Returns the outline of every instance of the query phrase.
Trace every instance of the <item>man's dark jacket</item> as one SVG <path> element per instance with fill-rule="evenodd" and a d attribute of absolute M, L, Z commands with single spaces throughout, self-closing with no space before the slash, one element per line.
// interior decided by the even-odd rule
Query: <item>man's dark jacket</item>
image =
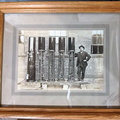
<path fill-rule="evenodd" d="M 87 62 L 87 60 L 88 62 L 91 57 L 87 52 L 83 51 L 82 53 L 80 52 L 79 51 L 76 55 L 75 53 L 75 57 L 77 57 L 77 65 L 76 66 L 86 67 L 88 65 Z M 85 60 L 86 60 L 86 61 L 85 62 Z"/>

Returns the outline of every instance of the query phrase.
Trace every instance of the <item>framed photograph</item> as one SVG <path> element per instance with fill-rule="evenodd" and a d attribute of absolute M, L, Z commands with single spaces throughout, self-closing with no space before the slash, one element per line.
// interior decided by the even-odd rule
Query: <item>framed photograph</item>
<path fill-rule="evenodd" d="M 84 119 L 120 119 L 119 111 L 120 101 L 120 51 L 120 2 L 72 2 L 36 2 L 0 3 L 0 63 L 1 97 L 0 117 L 19 118 L 44 119 Z"/>

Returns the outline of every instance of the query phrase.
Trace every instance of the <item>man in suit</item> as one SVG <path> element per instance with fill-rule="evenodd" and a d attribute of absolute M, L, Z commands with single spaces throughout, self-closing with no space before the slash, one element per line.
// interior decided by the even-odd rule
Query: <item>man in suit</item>
<path fill-rule="evenodd" d="M 85 71 L 88 64 L 87 61 L 90 61 L 88 60 L 92 57 L 85 51 L 84 50 L 85 48 L 82 44 L 80 47 L 79 45 L 80 52 L 76 53 L 75 52 L 75 57 L 77 57 L 77 65 L 75 65 L 79 68 L 78 69 L 77 73 L 78 77 L 79 82 L 80 80 L 84 80 L 85 75 Z"/>

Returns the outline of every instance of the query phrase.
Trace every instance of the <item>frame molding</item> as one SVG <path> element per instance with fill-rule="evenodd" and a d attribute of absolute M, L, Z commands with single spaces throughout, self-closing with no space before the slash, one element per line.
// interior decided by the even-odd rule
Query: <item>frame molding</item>
<path fill-rule="evenodd" d="M 77 12 L 84 13 L 112 13 L 110 12 L 115 13 L 119 13 L 120 11 L 120 4 L 119 0 L 117 3 L 116 1 L 112 2 L 104 2 L 106 1 L 101 2 L 101 1 L 96 2 L 90 1 L 92 2 L 86 1 L 88 2 L 78 1 L 74 2 L 66 1 L 62 1 L 56 2 L 50 1 L 52 2 L 22 2 L 0 3 L 0 11 L 3 13 L 40 13 L 38 12 L 47 13 L 45 12 L 50 13 L 67 13 L 65 12 L 70 13 L 74 13 L 72 12 L 77 13 Z"/>
<path fill-rule="evenodd" d="M 96 2 L 81 2 L 74 2 L 66 1 L 68 2 L 63 1 L 59 2 L 55 2 L 51 1 L 52 2 L 18 2 L 4 3 L 0 3 L 0 83 L 1 89 L 0 91 L 2 91 L 2 56 L 3 50 L 2 52 L 3 42 L 3 38 L 4 18 L 4 14 L 9 13 L 78 13 L 76 12 L 83 13 L 120 13 L 120 4 L 119 0 L 118 2 L 100 2 L 102 1 Z M 115 120 L 119 120 L 120 118 L 120 109 L 108 109 L 99 107 L 95 108 L 79 108 L 59 107 L 51 107 L 53 106 L 47 107 L 41 107 L 37 108 L 33 107 L 21 107 L 13 106 L 7 107 L 1 106 L 0 109 L 0 117 L 3 118 L 15 118 L 34 119 L 79 119 L 84 120 L 82 119 L 89 120 L 106 119 Z M 1 103 L 1 98 L 0 101 Z"/>

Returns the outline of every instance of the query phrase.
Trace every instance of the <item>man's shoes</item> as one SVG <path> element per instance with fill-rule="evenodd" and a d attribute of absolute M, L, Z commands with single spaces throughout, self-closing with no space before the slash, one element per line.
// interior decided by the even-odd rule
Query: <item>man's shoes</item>
<path fill-rule="evenodd" d="M 78 81 L 84 81 L 84 79 L 78 79 Z"/>

